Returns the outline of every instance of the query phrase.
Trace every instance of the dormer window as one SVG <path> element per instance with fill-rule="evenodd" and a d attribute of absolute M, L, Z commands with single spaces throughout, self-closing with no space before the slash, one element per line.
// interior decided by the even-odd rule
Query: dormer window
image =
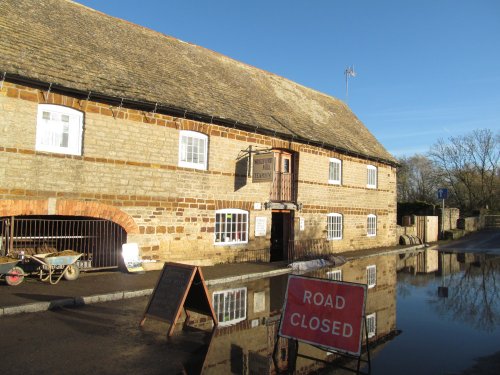
<path fill-rule="evenodd" d="M 48 104 L 39 104 L 38 108 L 35 150 L 72 155 L 81 155 L 82 151 L 83 113 L 77 110 L 71 108 L 58 105 Z"/>

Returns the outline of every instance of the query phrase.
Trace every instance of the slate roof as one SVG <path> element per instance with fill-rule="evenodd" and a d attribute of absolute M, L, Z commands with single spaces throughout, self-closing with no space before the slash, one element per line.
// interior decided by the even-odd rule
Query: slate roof
<path fill-rule="evenodd" d="M 236 122 L 301 140 L 323 143 L 330 147 L 394 164 L 395 160 L 342 101 L 273 74 L 245 64 L 199 46 L 193 45 L 120 19 L 115 18 L 68 0 L 0 0 L 0 74 L 15 75 L 75 90 L 95 93 L 142 102 L 155 103 L 212 117 Z"/>

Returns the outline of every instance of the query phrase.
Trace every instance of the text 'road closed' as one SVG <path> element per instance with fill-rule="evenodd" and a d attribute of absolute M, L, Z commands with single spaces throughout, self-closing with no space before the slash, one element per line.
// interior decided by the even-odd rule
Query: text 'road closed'
<path fill-rule="evenodd" d="M 348 283 L 291 275 L 288 280 L 287 297 L 280 327 L 280 335 L 328 348 L 339 350 L 352 354 L 359 355 L 361 346 L 361 332 L 366 292 L 366 285 Z"/>

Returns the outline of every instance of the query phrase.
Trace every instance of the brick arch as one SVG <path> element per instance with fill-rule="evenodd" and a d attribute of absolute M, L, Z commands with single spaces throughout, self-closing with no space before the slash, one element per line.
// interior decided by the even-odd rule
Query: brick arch
<path fill-rule="evenodd" d="M 139 228 L 131 216 L 115 207 L 97 202 L 87 202 L 75 200 L 55 200 L 55 206 L 49 211 L 49 200 L 0 200 L 0 216 L 41 215 L 85 216 L 109 220 L 119 225 L 129 234 L 139 234 Z"/>

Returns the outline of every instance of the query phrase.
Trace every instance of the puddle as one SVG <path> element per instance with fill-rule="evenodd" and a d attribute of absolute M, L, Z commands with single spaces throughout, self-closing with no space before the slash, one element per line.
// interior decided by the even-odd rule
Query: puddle
<path fill-rule="evenodd" d="M 499 288 L 500 258 L 486 255 L 442 253 L 432 250 L 421 250 L 402 254 L 362 258 L 350 261 L 338 267 L 328 267 L 308 273 L 307 276 L 357 283 L 368 284 L 365 311 L 367 321 L 372 374 L 457 374 L 473 367 L 479 358 L 491 356 L 500 350 L 500 307 Z M 189 360 L 185 367 L 188 373 L 220 374 L 225 373 L 248 374 L 271 374 L 277 367 L 282 370 L 295 366 L 297 373 L 346 373 L 341 367 L 356 368 L 357 362 L 301 342 L 298 346 L 298 356 L 293 355 L 296 348 L 292 340 L 276 338 L 288 277 L 284 275 L 245 282 L 214 286 L 209 289 L 214 301 L 214 308 L 220 322 L 219 326 L 212 334 L 208 321 L 195 321 L 193 327 L 207 330 L 205 342 Z M 361 358 L 367 359 L 366 352 Z M 197 363 L 194 367 L 188 363 Z"/>

